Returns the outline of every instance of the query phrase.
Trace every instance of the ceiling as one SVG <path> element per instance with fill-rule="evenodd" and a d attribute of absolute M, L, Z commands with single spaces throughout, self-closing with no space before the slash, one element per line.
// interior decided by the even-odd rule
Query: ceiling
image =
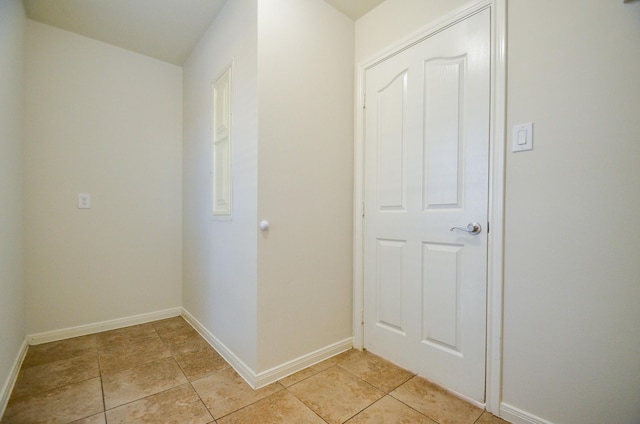
<path fill-rule="evenodd" d="M 23 0 L 28 18 L 94 39 L 181 66 L 227 0 Z M 385 0 L 324 0 L 355 21 Z"/>
<path fill-rule="evenodd" d="M 328 3 L 332 5 L 337 9 L 349 17 L 354 20 L 358 19 L 385 1 L 386 0 L 324 0 Z"/>

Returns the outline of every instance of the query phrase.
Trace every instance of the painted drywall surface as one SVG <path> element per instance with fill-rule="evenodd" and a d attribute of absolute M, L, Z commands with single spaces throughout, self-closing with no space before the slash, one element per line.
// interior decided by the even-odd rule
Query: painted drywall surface
<path fill-rule="evenodd" d="M 183 306 L 217 338 L 252 369 L 256 367 L 257 225 L 257 80 L 257 2 L 253 0 L 234 0 L 227 3 L 191 55 L 184 68 L 184 267 Z M 211 214 L 211 84 L 232 63 L 232 160 L 233 216 L 231 221 L 215 221 Z"/>
<path fill-rule="evenodd" d="M 27 330 L 29 334 L 45 332 L 178 307 L 181 303 L 181 198 L 182 68 L 28 20 L 26 59 L 25 195 Z M 92 209 L 78 209 L 78 192 L 90 193 Z"/>
<path fill-rule="evenodd" d="M 23 156 L 24 90 L 23 65 L 24 35 L 26 20 L 22 5 L 19 0 L 0 0 L 0 203 L 1 207 L 0 216 L 0 392 L 4 387 L 16 361 L 25 336 L 23 273 Z"/>
<path fill-rule="evenodd" d="M 269 221 L 271 226 L 268 232 L 259 233 L 258 243 L 258 372 L 263 371 L 342 340 L 351 336 L 352 290 L 353 108 L 353 61 L 354 23 L 321 0 L 260 0 L 258 20 L 259 153 L 258 166 L 258 217 Z"/>
<path fill-rule="evenodd" d="M 467 4 L 468 0 L 438 0 L 434 1 L 416 0 L 386 0 L 385 2 L 361 18 L 356 21 L 356 30 L 355 34 L 356 44 L 356 65 L 370 59 L 379 53 L 448 13 Z"/>
<path fill-rule="evenodd" d="M 640 246 L 640 172 L 638 166 L 640 159 L 640 4 L 617 1 L 541 1 L 509 0 L 508 75 L 508 126 L 534 121 L 534 150 L 526 153 L 507 153 L 505 260 L 504 371 L 503 401 L 552 422 L 572 424 L 592 422 L 637 423 L 640 419 L 640 307 L 640 264 L 638 253 Z"/>

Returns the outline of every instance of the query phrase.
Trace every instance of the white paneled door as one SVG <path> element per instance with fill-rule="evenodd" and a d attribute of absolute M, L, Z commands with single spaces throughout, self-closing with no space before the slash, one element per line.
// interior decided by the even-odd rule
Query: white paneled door
<path fill-rule="evenodd" d="M 478 402 L 485 402 L 488 170 L 490 102 L 490 11 L 486 10 L 460 21 L 366 70 L 365 80 L 365 190 L 364 247 L 364 344 L 367 349 Z M 471 223 L 478 223 L 482 230 L 477 234 L 469 233 Z"/>

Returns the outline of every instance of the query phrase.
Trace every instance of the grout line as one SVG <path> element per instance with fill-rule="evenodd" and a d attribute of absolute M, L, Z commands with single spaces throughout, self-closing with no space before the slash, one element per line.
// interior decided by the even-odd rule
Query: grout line
<path fill-rule="evenodd" d="M 441 423 L 434 418 L 418 410 L 412 406 L 399 399 L 398 399 L 390 394 L 386 395 L 388 396 L 404 405 L 410 409 L 421 415 L 434 422 L 438 424 Z"/>
<path fill-rule="evenodd" d="M 309 379 L 310 378 L 315 376 L 321 373 L 337 366 L 337 364 L 335 364 L 328 367 L 318 371 L 299 380 L 294 383 L 290 384 L 289 386 L 285 386 L 285 388 L 289 389 L 289 388 Z M 287 378 L 296 374 L 298 373 L 295 373 L 291 375 L 282 379 Z M 300 371 L 299 372 L 305 371 L 304 370 L 304 369 Z"/>
<path fill-rule="evenodd" d="M 100 369 L 99 368 L 100 374 L 100 381 L 102 394 L 103 406 L 103 410 L 102 412 L 105 419 L 105 422 L 107 422 L 106 405 L 105 395 L 104 391 L 104 387 L 102 377 L 102 373 Z"/>
<path fill-rule="evenodd" d="M 336 363 L 336 367 L 338 367 L 342 370 L 346 372 L 350 375 L 354 377 L 363 382 L 377 391 L 383 393 L 383 397 L 388 393 L 381 389 L 377 387 L 371 383 L 348 370 Z"/>
<path fill-rule="evenodd" d="M 105 420 L 105 422 L 107 422 L 106 411 L 106 404 L 104 387 L 103 378 L 103 372 L 101 363 L 100 358 L 100 349 L 99 351 L 98 346 L 97 335 L 95 340 L 96 346 L 96 353 L 98 365 L 98 369 L 100 380 L 102 394 L 103 406 L 103 412 Z"/>
<path fill-rule="evenodd" d="M 426 417 L 430 420 L 438 424 L 441 423 L 433 417 L 432 417 L 416 409 L 416 408 L 400 399 L 393 396 L 390 391 L 388 395 L 389 396 L 399 402 L 418 413 Z M 393 390 L 394 391 L 408 383 L 412 380 L 416 378 L 422 378 L 417 374 Z M 486 408 L 475 421 L 474 420 L 472 424 L 476 424 L 482 416 L 486 410 Z M 464 401 L 470 405 L 473 405 L 466 401 Z M 463 400 L 459 398 L 455 399 Z"/>
<path fill-rule="evenodd" d="M 160 339 L 169 352 L 171 356 L 170 356 L 178 366 L 183 374 L 183 375 L 187 381 L 187 383 L 180 384 L 140 398 L 136 399 L 130 401 L 114 407 L 108 410 L 114 410 L 123 406 L 128 405 L 141 400 L 146 399 L 150 397 L 158 394 L 163 393 L 181 386 L 186 385 L 189 381 L 177 360 L 175 358 L 172 351 L 158 332 L 156 328 L 152 324 L 152 327 L 155 333 Z M 113 372 L 114 373 L 103 373 L 106 374 L 114 374 L 126 371 L 142 366 L 155 362 L 161 361 L 170 357 L 165 358 L 159 358 L 153 359 L 137 365 L 133 367 Z M 106 420 L 106 414 L 107 410 L 106 406 L 106 402 L 104 398 L 104 388 L 103 390 L 103 398 L 105 418 Z M 102 382 L 102 374 L 103 372 L 100 366 L 101 378 Z M 110 331 L 115 331 L 113 330 L 107 330 Z"/>
<path fill-rule="evenodd" d="M 299 401 L 307 408 L 312 411 L 312 412 L 326 423 L 329 423 L 321 416 L 302 399 L 296 395 L 296 394 L 289 390 L 290 388 L 319 374 L 329 370 L 333 368 L 337 367 L 338 363 L 331 366 L 301 380 L 285 388 L 289 393 Z M 349 420 L 345 420 L 345 422 Z"/>
<path fill-rule="evenodd" d="M 204 401 L 193 385 L 194 382 L 205 378 L 231 368 L 236 375 L 237 373 L 225 359 L 228 367 L 215 371 L 210 374 L 201 377 L 192 381 L 187 376 L 187 379 L 190 385 L 215 422 L 228 416 L 250 407 L 256 404 L 280 393 L 285 392 L 289 394 L 302 403 L 305 408 L 309 409 L 312 413 L 320 418 L 323 422 L 327 423 L 328 422 L 321 417 L 312 409 L 290 391 L 288 387 L 284 386 L 279 380 L 270 384 L 278 384 L 281 388 L 275 392 L 269 395 L 256 400 L 255 401 L 236 409 L 222 416 L 216 418 L 211 410 L 209 409 Z M 295 383 L 296 384 L 306 379 L 323 371 L 322 370 Z M 206 341 L 203 336 L 198 333 L 198 337 L 199 337 Z M 185 375 L 184 371 L 178 361 L 176 361 Z M 189 322 L 185 320 L 192 329 L 193 327 Z M 162 340 L 166 343 L 164 338 L 160 336 Z M 176 357 L 170 349 L 172 356 Z M 328 369 L 334 366 L 327 368 Z"/>
<path fill-rule="evenodd" d="M 212 412 L 211 412 L 202 398 L 193 385 L 191 380 L 186 374 L 182 366 L 175 356 L 174 352 L 168 344 L 164 337 L 159 333 L 155 326 L 153 326 L 156 332 L 166 347 L 169 351 L 172 357 L 177 364 L 187 381 L 187 382 L 200 401 L 203 406 L 210 416 L 213 423 L 217 422 L 216 418 L 214 417 Z M 193 328 L 189 323 L 185 321 L 191 328 Z M 201 337 L 199 333 L 198 332 L 198 337 Z"/>
<path fill-rule="evenodd" d="M 209 414 L 214 421 L 215 423 L 217 420 L 214 416 L 211 410 L 209 410 L 209 409 L 204 401 L 193 385 L 191 381 L 188 382 L 188 383 L 198 398 Z"/>
<path fill-rule="evenodd" d="M 326 423 L 327 421 L 289 389 L 299 384 L 330 370 L 337 370 L 344 371 L 349 375 L 366 384 L 377 392 L 383 395 L 347 418 L 347 420 L 352 419 L 382 400 L 387 396 L 399 402 L 413 411 L 437 423 L 438 421 L 425 414 L 399 399 L 393 396 L 392 392 L 407 384 L 411 381 L 420 376 L 413 374 L 407 380 L 388 390 L 383 390 L 346 368 L 344 361 L 338 361 L 327 367 L 312 373 L 286 387 L 282 382 L 283 378 L 270 384 L 272 385 L 277 384 L 280 388 L 275 392 L 234 410 L 216 419 L 212 412 L 207 406 L 202 397 L 195 388 L 193 383 L 221 372 L 230 369 L 227 367 L 211 372 L 191 381 L 186 372 L 182 364 L 178 361 L 177 356 L 182 352 L 175 352 L 171 349 L 170 342 L 173 338 L 166 336 L 170 331 L 162 332 L 165 336 L 164 338 L 154 324 L 161 321 L 150 322 L 154 332 L 153 334 L 160 339 L 164 347 L 170 353 L 170 357 L 178 367 L 186 382 L 137 399 L 132 400 L 121 405 L 116 406 L 108 410 L 113 410 L 166 392 L 188 384 L 212 419 L 210 423 L 214 423 L 218 420 L 253 406 L 274 396 L 287 394 L 292 396 L 316 416 Z M 106 393 L 105 393 L 103 377 L 111 373 L 105 373 L 102 366 L 100 355 L 101 349 L 98 348 L 97 338 L 94 351 L 97 358 L 98 370 L 98 377 L 100 380 L 103 408 L 102 414 L 107 423 Z M 168 359 L 168 358 L 152 359 L 125 370 L 115 371 L 120 372 L 125 371 L 157 361 Z M 75 382 L 62 385 L 52 389 L 43 390 L 39 393 L 79 383 Z M 484 410 L 477 419 L 472 422 L 477 424 L 484 414 Z M 198 333 L 197 337 L 206 341 L 203 336 Z M 83 382 L 97 377 L 92 377 L 79 381 Z M 191 324 L 185 320 L 188 327 L 193 328 Z M 109 330 L 101 333 L 105 333 L 114 330 Z M 228 366 L 229 362 L 223 359 Z M 231 368 L 236 375 L 238 373 Z"/>
<path fill-rule="evenodd" d="M 326 420 L 310 407 L 306 404 L 287 388 L 285 388 L 286 391 L 296 399 L 302 403 L 304 407 L 308 409 L 314 414 L 320 418 L 323 422 L 328 423 Z"/>

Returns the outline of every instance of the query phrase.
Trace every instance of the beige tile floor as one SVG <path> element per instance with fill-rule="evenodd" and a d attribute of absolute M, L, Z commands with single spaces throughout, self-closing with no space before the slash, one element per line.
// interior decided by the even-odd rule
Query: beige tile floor
<path fill-rule="evenodd" d="M 247 423 L 274 424 L 278 423 L 311 424 L 372 424 L 497 424 L 506 422 L 449 394 L 421 378 L 370 353 L 351 350 L 258 390 L 252 390 L 188 323 L 179 317 L 151 323 L 30 347 L 22 367 L 6 411 L 0 422 L 4 424 L 67 423 L 84 424 L 127 423 L 232 424 Z"/>

